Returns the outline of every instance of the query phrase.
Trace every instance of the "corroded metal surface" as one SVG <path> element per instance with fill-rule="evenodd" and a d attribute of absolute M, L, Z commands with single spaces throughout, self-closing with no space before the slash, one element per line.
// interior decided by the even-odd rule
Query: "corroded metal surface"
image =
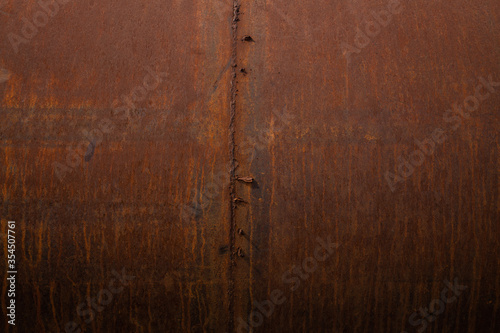
<path fill-rule="evenodd" d="M 18 321 L 15 329 L 1 322 L 1 331 L 24 332 L 287 332 L 493 332 L 499 330 L 500 305 L 498 137 L 500 8 L 498 1 L 314 1 L 131 1 L 64 1 L 44 9 L 38 2 L 0 1 L 0 87 L 1 233 L 6 233 L 6 220 L 18 221 Z M 7 284 L 1 283 L 1 315 L 5 318 Z M 5 274 L 6 247 L 1 247 L 0 276 Z"/>
<path fill-rule="evenodd" d="M 0 66 L 8 71 L 9 79 L 0 84 L 2 132 L 0 181 L 2 185 L 1 204 L 2 228 L 8 218 L 18 223 L 18 306 L 17 332 L 63 332 L 68 322 L 74 321 L 78 327 L 67 331 L 105 332 L 222 332 L 227 326 L 227 258 L 218 248 L 228 243 L 228 187 L 206 188 L 216 174 L 227 173 L 227 148 L 228 100 L 231 8 L 220 8 L 219 3 L 207 1 L 72 1 L 60 6 L 57 12 L 28 39 L 23 33 L 23 18 L 43 20 L 42 10 L 36 1 L 9 1 L 1 8 L 1 44 Z M 181 216 L 183 205 L 190 204 L 200 190 L 212 192 L 210 205 L 203 205 L 196 219 Z M 106 291 L 100 294 L 122 271 L 135 278 L 108 302 Z M 5 285 L 2 281 L 1 331 L 7 331 Z M 17 54 L 8 40 L 11 32 L 29 41 L 19 44 Z M 102 296 L 103 309 L 86 300 Z M 6 271 L 3 259 L 0 264 L 3 282 Z"/>
<path fill-rule="evenodd" d="M 500 82 L 499 24 L 500 6 L 499 1 L 403 1 L 398 7 L 389 1 L 320 1 L 311 2 L 297 1 L 258 1 L 241 3 L 242 18 L 238 28 L 241 37 L 249 34 L 254 42 L 241 42 L 238 51 L 239 64 L 249 74 L 239 74 L 236 131 L 238 174 L 255 178 L 255 184 L 240 183 L 236 193 L 246 202 L 238 206 L 237 223 L 249 236 L 237 238 L 237 244 L 248 255 L 237 266 L 235 314 L 254 326 L 256 332 L 413 332 L 423 329 L 428 332 L 491 332 L 499 330 L 500 301 L 499 242 L 498 142 L 500 86 L 491 91 L 485 85 L 479 93 L 486 96 L 475 111 L 469 116 L 446 112 L 455 103 L 462 105 L 465 100 L 473 108 L 473 96 L 482 76 Z M 468 287 L 435 318 L 411 314 L 429 307 L 432 300 L 441 298 L 441 291 L 454 279 Z M 314 262 L 317 236 L 339 244 L 325 262 Z M 417 141 L 431 140 L 435 134 L 447 136 L 419 161 Z M 407 161 L 410 154 L 414 163 L 413 170 L 398 170 L 400 156 Z M 272 312 L 266 302 L 276 290 L 283 292 Z M 404 179 L 387 183 L 387 171 Z M 291 270 L 304 265 L 312 273 Z M 236 320 L 243 333 L 246 324 Z M 439 312 L 438 301 L 431 308 Z"/>

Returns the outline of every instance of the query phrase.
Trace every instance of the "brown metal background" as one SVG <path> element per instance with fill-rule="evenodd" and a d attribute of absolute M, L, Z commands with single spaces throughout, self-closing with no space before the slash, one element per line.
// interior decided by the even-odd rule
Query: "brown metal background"
<path fill-rule="evenodd" d="M 3 130 L 1 156 L 2 220 L 16 220 L 22 238 L 18 238 L 19 280 L 17 332 L 62 332 L 67 321 L 81 322 L 75 308 L 88 297 L 93 297 L 113 279 L 112 270 L 125 271 L 136 278 L 85 328 L 85 332 L 221 332 L 227 327 L 227 256 L 219 255 L 219 247 L 227 243 L 229 231 L 227 188 L 221 188 L 198 220 L 181 220 L 180 209 L 219 172 L 227 173 L 228 155 L 228 97 L 231 7 L 221 14 L 216 3 L 209 1 L 73 1 L 62 7 L 59 13 L 16 55 L 5 37 L 9 32 L 19 33 L 22 26 L 21 17 L 30 17 L 40 9 L 35 1 L 23 2 L 11 1 L 2 9 L 13 16 L 1 16 L 2 54 L 1 65 L 13 74 L 1 87 L 1 121 L 11 126 Z M 111 119 L 116 127 L 95 150 L 94 156 L 66 175 L 62 182 L 57 179 L 52 166 L 53 161 L 66 163 L 67 147 L 90 143 L 81 132 L 96 129 L 104 118 Z M 142 85 L 148 65 L 169 77 L 138 106 L 145 116 L 123 121 L 111 111 L 112 101 Z M 5 318 L 5 284 L 2 283 L 2 331 L 7 329 Z M 0 264 L 2 280 L 6 270 L 3 259 Z"/>
<path fill-rule="evenodd" d="M 254 332 L 416 332 L 408 323 L 410 315 L 440 295 L 445 279 L 455 279 L 469 288 L 427 327 L 427 332 L 494 332 L 500 330 L 500 271 L 498 141 L 500 89 L 482 104 L 409 178 L 392 193 L 383 174 L 396 171 L 399 156 L 417 149 L 414 141 L 429 138 L 434 129 L 450 127 L 441 117 L 450 106 L 473 94 L 479 75 L 500 81 L 500 3 L 496 1 L 404 1 L 404 10 L 348 62 L 342 51 L 341 42 L 352 44 L 357 29 L 371 19 L 371 11 L 387 8 L 388 1 L 242 1 L 238 21 L 233 21 L 233 3 L 226 1 L 71 1 L 15 55 L 6 37 L 1 40 L 0 67 L 12 73 L 8 81 L 0 83 L 1 149 L 1 233 L 5 233 L 5 220 L 18 222 L 18 332 L 60 332 L 67 321 L 79 321 L 76 305 L 97 294 L 112 277 L 111 271 L 124 269 L 136 279 L 83 330 L 89 332 L 236 332 L 239 317 L 247 319 L 257 302 L 268 299 L 272 290 L 280 288 L 288 299 Z M 147 65 L 169 76 L 139 107 L 145 116 L 127 121 L 116 120 L 111 109 L 112 101 L 143 83 Z M 116 126 L 96 148 L 93 157 L 58 181 L 52 165 L 54 161 L 65 162 L 68 147 L 87 142 L 81 131 L 96 128 L 102 118 L 110 118 Z M 341 247 L 292 293 L 280 277 L 313 253 L 318 237 L 330 236 Z M 0 14 L 1 36 L 20 31 L 22 20 L 39 10 L 35 1 L 22 2 L 7 1 Z M 191 203 L 197 192 L 205 209 L 188 220 L 183 219 L 180 208 Z M 229 182 L 233 146 L 239 176 L 254 177 L 254 183 Z M 294 118 L 289 125 L 279 127 L 273 110 L 283 110 Z M 1 317 L 5 318 L 6 285 L 2 282 Z M 252 158 L 242 151 L 259 144 Z M 241 247 L 244 258 L 230 253 Z M 244 199 L 232 206 L 230 198 Z M 248 34 L 254 42 L 240 40 Z M 234 234 L 241 227 L 247 235 Z M 0 269 L 6 272 L 3 258 Z"/>
<path fill-rule="evenodd" d="M 370 11 L 386 9 L 388 1 L 294 1 L 255 1 L 242 4 L 242 19 L 238 27 L 241 34 L 252 36 L 256 43 L 242 43 L 238 53 L 241 66 L 251 69 L 250 75 L 240 77 L 238 85 L 237 144 L 278 122 L 271 110 L 285 108 L 294 118 L 291 125 L 274 132 L 265 149 L 258 150 L 251 163 L 237 155 L 240 165 L 239 173 L 255 177 L 258 186 L 241 186 L 237 192 L 250 204 L 238 207 L 237 223 L 249 233 L 254 246 L 239 237 L 238 244 L 250 253 L 250 260 L 239 269 L 237 311 L 244 318 L 252 310 L 250 304 L 268 299 L 272 290 L 281 289 L 288 299 L 255 331 L 266 332 L 415 332 L 419 329 L 408 324 L 409 315 L 439 296 L 444 286 L 443 279 L 456 279 L 469 288 L 427 327 L 427 332 L 494 332 L 499 330 L 500 280 L 499 274 L 498 111 L 500 91 L 493 95 L 454 133 L 393 193 L 383 177 L 386 171 L 394 172 L 403 151 L 409 153 L 417 148 L 413 139 L 427 139 L 436 128 L 448 128 L 442 117 L 451 104 L 473 94 L 478 76 L 491 75 L 500 82 L 499 23 L 500 5 L 499 1 L 404 1 L 404 10 L 363 49 L 347 62 L 341 47 L 342 41 L 352 45 L 357 26 L 363 30 L 366 21 L 373 21 Z M 318 236 L 331 236 L 341 247 L 292 293 L 281 280 L 283 274 L 313 254 Z"/>

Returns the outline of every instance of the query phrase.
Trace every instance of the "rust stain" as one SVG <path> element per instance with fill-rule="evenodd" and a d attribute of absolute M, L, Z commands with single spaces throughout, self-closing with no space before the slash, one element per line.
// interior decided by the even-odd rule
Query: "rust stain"
<path fill-rule="evenodd" d="M 19 221 L 19 299 L 34 301 L 19 303 L 19 332 L 59 332 L 73 320 L 86 332 L 242 332 L 243 324 L 277 290 L 290 291 L 283 275 L 312 255 L 317 237 L 328 235 L 343 245 L 314 271 L 301 276 L 291 271 L 287 277 L 301 284 L 259 324 L 252 325 L 255 332 L 398 332 L 416 329 L 408 320 L 417 309 L 424 307 L 442 291 L 443 281 L 458 278 L 468 289 L 427 327 L 427 331 L 466 332 L 498 332 L 500 309 L 499 225 L 498 150 L 498 89 L 494 84 L 480 91 L 491 93 L 474 112 L 453 111 L 452 104 L 474 95 L 479 76 L 499 81 L 499 1 L 366 1 L 200 1 L 120 0 L 68 2 L 27 36 L 35 15 L 44 15 L 38 1 L 0 1 L 0 103 L 1 217 Z M 449 128 L 443 113 L 451 109 L 449 121 L 459 125 L 433 153 L 424 153 L 425 161 L 392 193 L 383 174 L 399 169 L 437 128 Z M 106 287 L 111 270 L 124 267 L 138 278 L 88 324 L 78 313 L 77 307 Z M 166 74 L 166 80 L 144 98 L 132 97 L 141 93 L 148 67 Z M 114 117 L 113 102 L 134 103 L 130 117 Z M 194 202 L 202 207 L 197 215 L 185 219 L 179 208 Z M 278 129 L 274 110 L 286 110 L 294 119 Z M 103 119 L 110 119 L 114 129 L 99 139 L 96 132 Z M 72 170 L 60 182 L 53 167 L 54 160 Z M 210 180 L 222 173 L 229 181 L 214 187 Z M 5 316 L 6 284 L 2 283 L 1 315 Z M 9 33 L 25 39 L 14 48 Z M 269 140 L 262 140 L 262 128 L 269 128 Z M 252 157 L 244 150 L 259 145 Z M 5 262 L 0 260 L 0 269 L 5 282 Z"/>

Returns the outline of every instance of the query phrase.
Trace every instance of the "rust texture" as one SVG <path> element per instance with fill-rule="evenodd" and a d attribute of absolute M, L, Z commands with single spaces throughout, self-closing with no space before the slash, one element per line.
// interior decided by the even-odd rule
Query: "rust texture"
<path fill-rule="evenodd" d="M 228 296 L 229 300 L 228 305 L 228 323 L 227 328 L 229 332 L 233 332 L 235 327 L 234 322 L 234 298 L 235 288 L 234 273 L 236 262 L 236 251 L 239 256 L 241 248 L 237 251 L 235 247 L 236 219 L 236 205 L 239 199 L 236 194 L 236 177 L 235 173 L 237 166 L 237 162 L 235 158 L 235 120 L 236 114 L 237 78 L 236 68 L 237 66 L 237 50 L 238 42 L 237 37 L 240 5 L 238 0 L 233 0 L 233 13 L 231 25 L 232 30 L 231 33 L 232 41 L 231 48 L 231 82 L 230 95 L 231 93 L 230 110 L 229 139 L 230 176 L 230 183 L 229 187 L 230 193 L 230 223 L 229 230 L 230 252 L 230 261 L 228 269 L 229 277 L 229 281 Z"/>
<path fill-rule="evenodd" d="M 499 128 L 500 82 L 500 4 L 497 0 L 473 1 L 322 0 L 314 1 L 283 0 L 63 1 L 47 6 L 35 1 L 0 1 L 0 242 L 0 315 L 6 319 L 6 220 L 17 221 L 17 327 L 0 320 L 1 332 L 368 332 L 500 332 Z M 435 311 L 443 297 L 449 300 L 437 314 L 425 313 Z M 122 277 L 123 289 L 111 288 Z M 111 301 L 105 297 L 113 289 Z"/>
<path fill-rule="evenodd" d="M 248 71 L 247 76 L 239 72 L 236 126 L 238 173 L 255 178 L 256 185 L 237 183 L 237 194 L 249 204 L 238 206 L 236 221 L 252 241 L 239 236 L 237 244 L 247 255 L 238 261 L 235 314 L 247 322 L 253 320 L 255 332 L 430 332 L 494 332 L 500 329 L 499 211 L 498 144 L 500 86 L 490 90 L 485 85 L 480 92 L 486 96 L 475 111 L 462 114 L 445 111 L 466 101 L 472 105 L 477 85 L 491 74 L 494 82 L 500 82 L 499 24 L 500 6 L 499 1 L 403 1 L 395 7 L 387 0 L 365 1 L 246 1 L 241 7 L 242 17 L 238 27 L 241 38 L 251 36 L 255 43 L 240 42 L 237 64 Z M 413 313 L 429 305 L 454 278 L 467 288 L 437 316 L 425 319 Z M 437 128 L 443 130 L 446 138 L 408 175 L 397 170 L 402 156 L 406 161 L 424 140 L 432 139 Z M 311 273 L 292 271 L 315 255 L 318 237 L 340 244 L 328 258 L 314 269 L 310 260 L 305 263 Z M 287 299 L 272 310 L 259 310 L 276 289 Z M 386 179 L 387 171 L 406 179 L 396 182 L 393 192 Z M 384 10 L 392 13 L 390 22 L 373 24 L 382 20 Z M 359 28 L 367 38 L 355 39 Z M 248 329 L 237 319 L 243 333 Z M 417 154 L 412 157 L 419 164 Z"/>
<path fill-rule="evenodd" d="M 38 1 L 8 1 L 0 10 L 0 31 L 1 41 L 0 68 L 9 71 L 9 80 L 0 83 L 1 149 L 0 193 L 1 233 L 5 232 L 6 220 L 16 220 L 18 227 L 18 313 L 17 332 L 64 332 L 66 323 L 74 321 L 83 332 L 225 332 L 228 324 L 228 255 L 220 254 L 219 247 L 228 244 L 230 218 L 228 208 L 228 139 L 231 44 L 231 3 L 210 1 L 85 1 L 68 2 L 15 53 L 7 37 L 10 32 L 22 36 L 23 18 L 31 20 L 41 10 Z M 114 279 L 113 270 L 120 272 L 136 277 L 87 323 L 88 315 L 80 316 L 77 307 L 84 302 L 81 312 L 88 311 L 86 297 L 95 298 Z M 1 310 L 0 331 L 6 332 L 6 249 L 2 238 L 0 269 Z M 56 174 L 53 162 L 65 165 L 62 181 Z M 112 125 L 100 140 L 97 130 Z M 157 73 L 163 81 L 158 85 L 150 72 Z M 220 177 L 225 179 L 225 186 L 214 187 Z M 70 148 L 77 150 L 76 155 L 69 156 Z M 140 93 L 149 86 L 145 98 Z M 189 214 L 194 206 L 198 214 Z"/>

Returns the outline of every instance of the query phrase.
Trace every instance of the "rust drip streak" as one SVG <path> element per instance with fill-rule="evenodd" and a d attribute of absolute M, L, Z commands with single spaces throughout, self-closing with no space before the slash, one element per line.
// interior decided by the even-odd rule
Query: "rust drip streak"
<path fill-rule="evenodd" d="M 230 87 L 231 91 L 230 112 L 229 137 L 230 171 L 230 226 L 229 230 L 230 248 L 230 258 L 228 274 L 228 309 L 229 314 L 228 323 L 228 332 L 234 332 L 234 291 L 235 287 L 234 274 L 234 268 L 236 264 L 235 259 L 235 235 L 236 223 L 235 218 L 236 198 L 237 198 L 235 185 L 236 179 L 235 172 L 236 168 L 235 149 L 235 124 L 237 84 L 236 79 L 237 45 L 238 41 L 237 34 L 237 25 L 240 5 L 238 0 L 233 0 L 232 35 L 231 70 L 231 82 Z"/>

